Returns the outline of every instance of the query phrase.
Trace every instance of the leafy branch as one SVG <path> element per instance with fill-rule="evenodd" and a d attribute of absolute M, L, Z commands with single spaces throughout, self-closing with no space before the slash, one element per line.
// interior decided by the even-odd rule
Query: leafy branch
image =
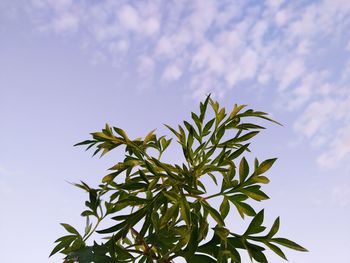
<path fill-rule="evenodd" d="M 279 124 L 263 112 L 246 109 L 246 105 L 235 105 L 229 113 L 208 95 L 205 101 L 200 103 L 200 113 L 191 113 L 191 121 L 185 121 L 176 128 L 165 125 L 175 137 L 182 150 L 185 163 L 180 164 L 163 162 L 162 157 L 173 141 L 165 136 L 158 137 L 153 129 L 143 138 L 130 139 L 123 129 L 106 125 L 102 131 L 91 133 L 92 138 L 75 145 L 85 145 L 87 149 L 95 148 L 93 155 L 100 153 L 101 157 L 118 147 L 123 148 L 125 158 L 109 168 L 110 173 L 103 177 L 100 185 L 96 188 L 92 188 L 83 182 L 73 185 L 87 192 L 89 197 L 85 204 L 86 208 L 81 215 L 87 219 L 83 236 L 69 224 L 61 224 L 69 234 L 56 240 L 56 245 L 50 256 L 59 252 L 65 255 L 65 262 L 157 262 L 170 263 L 180 256 L 190 263 L 203 262 L 241 262 L 240 250 L 245 250 L 252 260 L 263 263 L 268 262 L 264 253 L 267 247 L 282 258 L 286 257 L 280 246 L 300 251 L 307 250 L 289 239 L 274 236 L 279 231 L 280 219 L 276 219 L 268 233 L 262 234 L 267 228 L 263 226 L 264 210 L 257 213 L 248 200 L 263 201 L 269 198 L 262 190 L 263 185 L 270 182 L 265 175 L 273 165 L 277 158 L 267 159 L 260 163 L 256 158 L 252 169 L 244 156 L 249 151 L 250 142 L 264 127 L 256 124 L 251 121 L 258 118 Z M 242 218 L 251 216 L 252 220 L 243 234 L 233 233 L 228 229 L 225 221 L 231 213 L 232 208 L 236 209 Z M 204 177 L 209 177 L 217 187 L 214 193 L 209 194 L 203 181 Z M 89 245 L 88 241 L 94 233 L 102 237 L 107 241 Z M 221 198 L 220 206 L 216 207 L 210 201 L 215 198 Z M 100 223 L 105 221 L 110 226 L 100 230 Z M 212 233 L 212 238 L 207 243 L 206 240 Z M 208 223 L 215 222 L 215 226 Z"/>

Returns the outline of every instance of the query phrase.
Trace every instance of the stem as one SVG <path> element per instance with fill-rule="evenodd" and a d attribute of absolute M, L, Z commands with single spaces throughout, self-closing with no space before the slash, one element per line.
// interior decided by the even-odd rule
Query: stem
<path fill-rule="evenodd" d="M 206 197 L 205 199 L 209 199 L 220 196 L 220 195 L 224 195 L 227 193 L 223 192 L 219 192 L 219 193 L 214 194 Z"/>
<path fill-rule="evenodd" d="M 90 232 L 91 233 L 89 233 L 83 238 L 83 242 L 85 242 L 96 230 L 100 223 L 105 217 L 106 215 L 102 217 L 97 219 L 96 225 L 94 227 Z"/>

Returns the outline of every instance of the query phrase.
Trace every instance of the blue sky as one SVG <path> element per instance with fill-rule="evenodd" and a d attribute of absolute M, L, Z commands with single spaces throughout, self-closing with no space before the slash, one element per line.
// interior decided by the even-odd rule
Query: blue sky
<path fill-rule="evenodd" d="M 66 222 L 78 225 L 82 223 L 79 217 L 85 196 L 66 182 L 81 180 L 97 184 L 107 168 L 122 157 L 115 154 L 100 160 L 71 145 L 88 137 L 89 132 L 100 130 L 106 122 L 123 128 L 133 137 L 143 136 L 156 127 L 158 133 L 166 133 L 162 123 L 176 124 L 189 116 L 190 111 L 197 110 L 198 102 L 209 93 L 230 109 L 234 103 L 246 104 L 269 113 L 284 124 L 283 128 L 270 125 L 256 140 L 252 157 L 267 158 L 279 156 L 279 161 L 271 172 L 272 183 L 266 188 L 272 199 L 265 203 L 268 224 L 272 224 L 274 217 L 281 216 L 283 235 L 299 242 L 309 249 L 310 253 L 287 252 L 290 263 L 343 262 L 349 249 L 350 189 L 350 41 L 350 2 L 346 0 L 296 1 L 271 0 L 263 1 L 156 1 L 144 1 L 0 0 L 0 7 L 0 157 L 0 187 L 1 209 L 0 226 L 2 259 L 7 262 L 60 262 L 59 257 L 47 258 L 55 239 L 64 233 L 58 222 Z M 277 257 L 271 257 L 271 262 L 281 262 Z M 169 156 L 176 160 L 176 152 Z"/>

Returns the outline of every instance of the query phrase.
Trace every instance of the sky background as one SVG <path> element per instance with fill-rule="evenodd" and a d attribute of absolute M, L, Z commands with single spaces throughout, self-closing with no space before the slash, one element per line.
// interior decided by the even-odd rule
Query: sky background
<path fill-rule="evenodd" d="M 46 0 L 0 0 L 0 225 L 2 261 L 10 263 L 25 262 L 61 262 L 59 255 L 48 259 L 54 240 L 65 233 L 58 223 L 66 222 L 79 227 L 83 222 L 79 215 L 83 208 L 86 195 L 66 182 L 83 180 L 93 185 L 98 183 L 108 167 L 122 158 L 117 152 L 101 159 L 93 158 L 81 148 L 72 148 L 73 144 L 88 138 L 89 133 L 99 130 L 107 123 L 125 129 L 131 137 L 145 136 L 150 130 L 157 128 L 157 134 L 170 134 L 162 127 L 163 123 L 175 125 L 188 118 L 208 92 L 230 110 L 234 103 L 246 104 L 255 109 L 268 112 L 285 127 L 271 125 L 257 137 L 250 158 L 280 158 L 270 173 L 271 183 L 265 189 L 272 199 L 262 204 L 266 209 L 266 224 L 271 225 L 275 217 L 281 216 L 281 235 L 296 241 L 309 249 L 309 254 L 285 250 L 290 263 L 314 263 L 343 262 L 347 260 L 350 241 L 350 82 L 350 0 L 294 1 L 272 0 L 263 1 L 211 0 L 186 1 Z M 271 263 L 283 262 L 279 258 L 271 256 Z M 168 156 L 176 160 L 176 150 Z M 231 218 L 234 226 L 237 218 Z"/>

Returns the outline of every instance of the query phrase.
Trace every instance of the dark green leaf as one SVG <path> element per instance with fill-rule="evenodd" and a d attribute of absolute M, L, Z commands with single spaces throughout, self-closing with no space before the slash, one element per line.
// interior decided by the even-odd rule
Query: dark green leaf
<path fill-rule="evenodd" d="M 273 225 L 267 236 L 270 238 L 272 237 L 278 232 L 280 224 L 280 220 L 279 217 L 277 217 L 273 224 Z"/>
<path fill-rule="evenodd" d="M 197 254 L 187 259 L 186 260 L 187 263 L 217 263 L 217 261 L 211 257 L 199 254 Z"/>
<path fill-rule="evenodd" d="M 296 243 L 292 241 L 285 238 L 274 238 L 270 241 L 273 242 L 289 248 L 300 251 L 307 252 L 308 250 Z"/>
<path fill-rule="evenodd" d="M 275 245 L 271 243 L 265 243 L 265 245 L 278 255 L 284 259 L 287 260 L 286 256 L 285 255 L 281 249 Z"/>
<path fill-rule="evenodd" d="M 203 130 L 203 134 L 207 134 L 213 125 L 215 121 L 215 118 L 212 119 L 205 124 L 207 125 L 205 125 Z"/>
<path fill-rule="evenodd" d="M 252 138 L 258 134 L 260 132 L 258 131 L 255 131 L 247 133 L 242 136 L 238 138 L 236 138 L 236 142 L 238 143 L 239 142 L 243 142 L 248 140 Z"/>
<path fill-rule="evenodd" d="M 75 235 L 69 235 L 67 236 L 62 237 L 59 239 L 55 241 L 59 244 L 57 244 L 52 251 L 49 256 L 50 257 L 60 251 L 64 249 L 65 248 L 69 247 L 72 242 L 77 239 L 77 236 Z"/>
<path fill-rule="evenodd" d="M 60 224 L 70 233 L 74 234 L 78 236 L 80 236 L 79 232 L 73 227 L 71 225 L 63 223 Z"/>
<path fill-rule="evenodd" d="M 191 225 L 191 217 L 190 208 L 189 204 L 184 195 L 181 195 L 178 199 L 180 207 L 180 212 L 182 216 L 182 217 L 187 225 Z"/>
<path fill-rule="evenodd" d="M 264 218 L 264 210 L 262 210 L 257 214 L 255 216 L 249 225 L 245 233 L 244 232 L 245 237 L 247 235 L 256 234 L 261 232 L 265 230 L 266 228 L 263 226 L 262 225 Z"/>
<path fill-rule="evenodd" d="M 242 146 L 237 150 L 235 151 L 231 154 L 230 154 L 228 158 L 231 160 L 235 159 L 240 156 L 243 152 L 247 150 L 250 144 L 246 144 Z"/>

